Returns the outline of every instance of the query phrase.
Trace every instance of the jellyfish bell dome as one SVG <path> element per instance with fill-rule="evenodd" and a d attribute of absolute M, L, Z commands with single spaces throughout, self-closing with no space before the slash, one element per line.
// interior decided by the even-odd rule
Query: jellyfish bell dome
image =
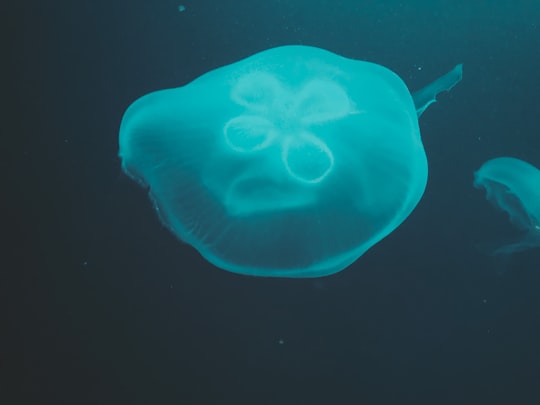
<path fill-rule="evenodd" d="M 119 141 L 122 166 L 127 174 L 146 186 L 162 221 L 177 237 L 193 246 L 210 262 L 223 269 L 246 275 L 289 277 L 316 277 L 336 273 L 349 265 L 403 222 L 421 199 L 427 180 L 427 162 L 418 127 L 418 117 L 440 92 L 452 88 L 461 78 L 461 70 L 454 70 L 412 96 L 403 81 L 387 68 L 372 63 L 348 59 L 318 48 L 302 46 L 285 46 L 264 51 L 243 60 L 207 73 L 185 86 L 151 93 L 135 101 L 127 110 L 121 124 Z"/>

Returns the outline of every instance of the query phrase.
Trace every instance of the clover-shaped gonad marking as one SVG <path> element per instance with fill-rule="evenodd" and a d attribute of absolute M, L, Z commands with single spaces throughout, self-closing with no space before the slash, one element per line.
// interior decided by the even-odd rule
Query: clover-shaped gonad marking
<path fill-rule="evenodd" d="M 262 72 L 254 72 L 241 77 L 233 88 L 231 94 L 231 100 L 245 108 L 243 113 L 230 119 L 224 126 L 224 134 L 227 145 L 233 150 L 240 153 L 258 152 L 277 143 L 281 151 L 280 156 L 287 171 L 292 178 L 301 182 L 318 183 L 328 175 L 334 165 L 334 156 L 327 144 L 311 131 L 311 127 L 324 124 L 345 117 L 351 109 L 349 98 L 341 86 L 329 80 L 312 79 L 305 84 L 298 90 L 288 88 L 273 75 Z"/>

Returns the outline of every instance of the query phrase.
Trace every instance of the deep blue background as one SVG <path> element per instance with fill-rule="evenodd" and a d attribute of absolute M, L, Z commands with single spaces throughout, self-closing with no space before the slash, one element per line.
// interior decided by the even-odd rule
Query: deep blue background
<path fill-rule="evenodd" d="M 534 0 L 494 1 L 241 0 L 237 1 L 185 0 L 186 11 L 178 12 L 178 2 L 149 0 L 38 1 L 30 0 L 3 10 L 8 43 L 2 63 L 5 69 L 1 168 L 4 188 L 4 260 L 0 274 L 2 329 L 0 333 L 0 403 L 13 404 L 540 404 L 540 250 L 532 250 L 500 261 L 483 254 L 485 246 L 516 235 L 504 215 L 489 206 L 481 192 L 472 188 L 472 174 L 485 160 L 502 155 L 516 156 L 540 167 L 540 3 Z M 419 206 L 401 227 L 340 274 L 317 280 L 266 279 L 239 276 L 212 267 L 189 247 L 176 241 L 160 224 L 144 192 L 122 174 L 117 154 L 117 132 L 124 109 L 136 98 L 152 90 L 183 85 L 207 71 L 283 43 L 319 46 L 350 58 L 370 60 L 393 69 L 415 90 L 459 63 L 464 63 L 464 81 L 425 113 L 420 123 L 430 167 L 429 185 Z"/>

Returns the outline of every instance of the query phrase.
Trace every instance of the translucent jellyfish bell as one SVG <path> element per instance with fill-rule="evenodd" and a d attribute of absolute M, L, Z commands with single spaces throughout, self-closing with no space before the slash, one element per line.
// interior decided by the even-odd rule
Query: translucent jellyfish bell
<path fill-rule="evenodd" d="M 503 246 L 495 250 L 494 254 L 508 254 L 540 246 L 540 170 L 525 161 L 509 157 L 500 157 L 487 161 L 475 174 L 474 187 L 486 189 L 486 198 L 495 206 L 508 214 L 513 225 L 525 233 L 520 240 Z"/>
<path fill-rule="evenodd" d="M 209 72 L 183 87 L 151 93 L 134 102 L 124 114 L 120 131 L 120 155 L 124 172 L 147 187 L 161 220 L 177 237 L 193 246 L 209 261 L 221 268 L 241 274 L 288 277 L 315 277 L 335 273 L 345 268 L 404 221 L 420 200 L 427 181 L 427 162 L 420 136 L 417 118 L 441 91 L 448 90 L 461 79 L 461 65 L 413 96 L 398 76 L 382 66 L 344 58 L 321 49 L 302 46 L 285 46 L 264 51 L 241 61 Z"/>

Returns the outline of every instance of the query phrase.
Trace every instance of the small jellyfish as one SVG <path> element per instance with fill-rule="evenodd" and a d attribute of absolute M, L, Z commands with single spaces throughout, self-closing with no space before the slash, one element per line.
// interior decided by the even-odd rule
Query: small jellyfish
<path fill-rule="evenodd" d="M 512 224 L 520 230 L 524 232 L 524 236 L 519 240 L 503 246 L 495 250 L 493 254 L 508 254 L 540 246 L 540 170 L 527 162 L 511 157 L 500 157 L 485 162 L 479 170 L 474 174 L 474 187 L 485 189 L 487 199 L 498 208 L 507 213 Z"/>
<path fill-rule="evenodd" d="M 186 9 L 185 5 L 178 5 L 178 11 L 181 12 L 185 11 Z"/>

